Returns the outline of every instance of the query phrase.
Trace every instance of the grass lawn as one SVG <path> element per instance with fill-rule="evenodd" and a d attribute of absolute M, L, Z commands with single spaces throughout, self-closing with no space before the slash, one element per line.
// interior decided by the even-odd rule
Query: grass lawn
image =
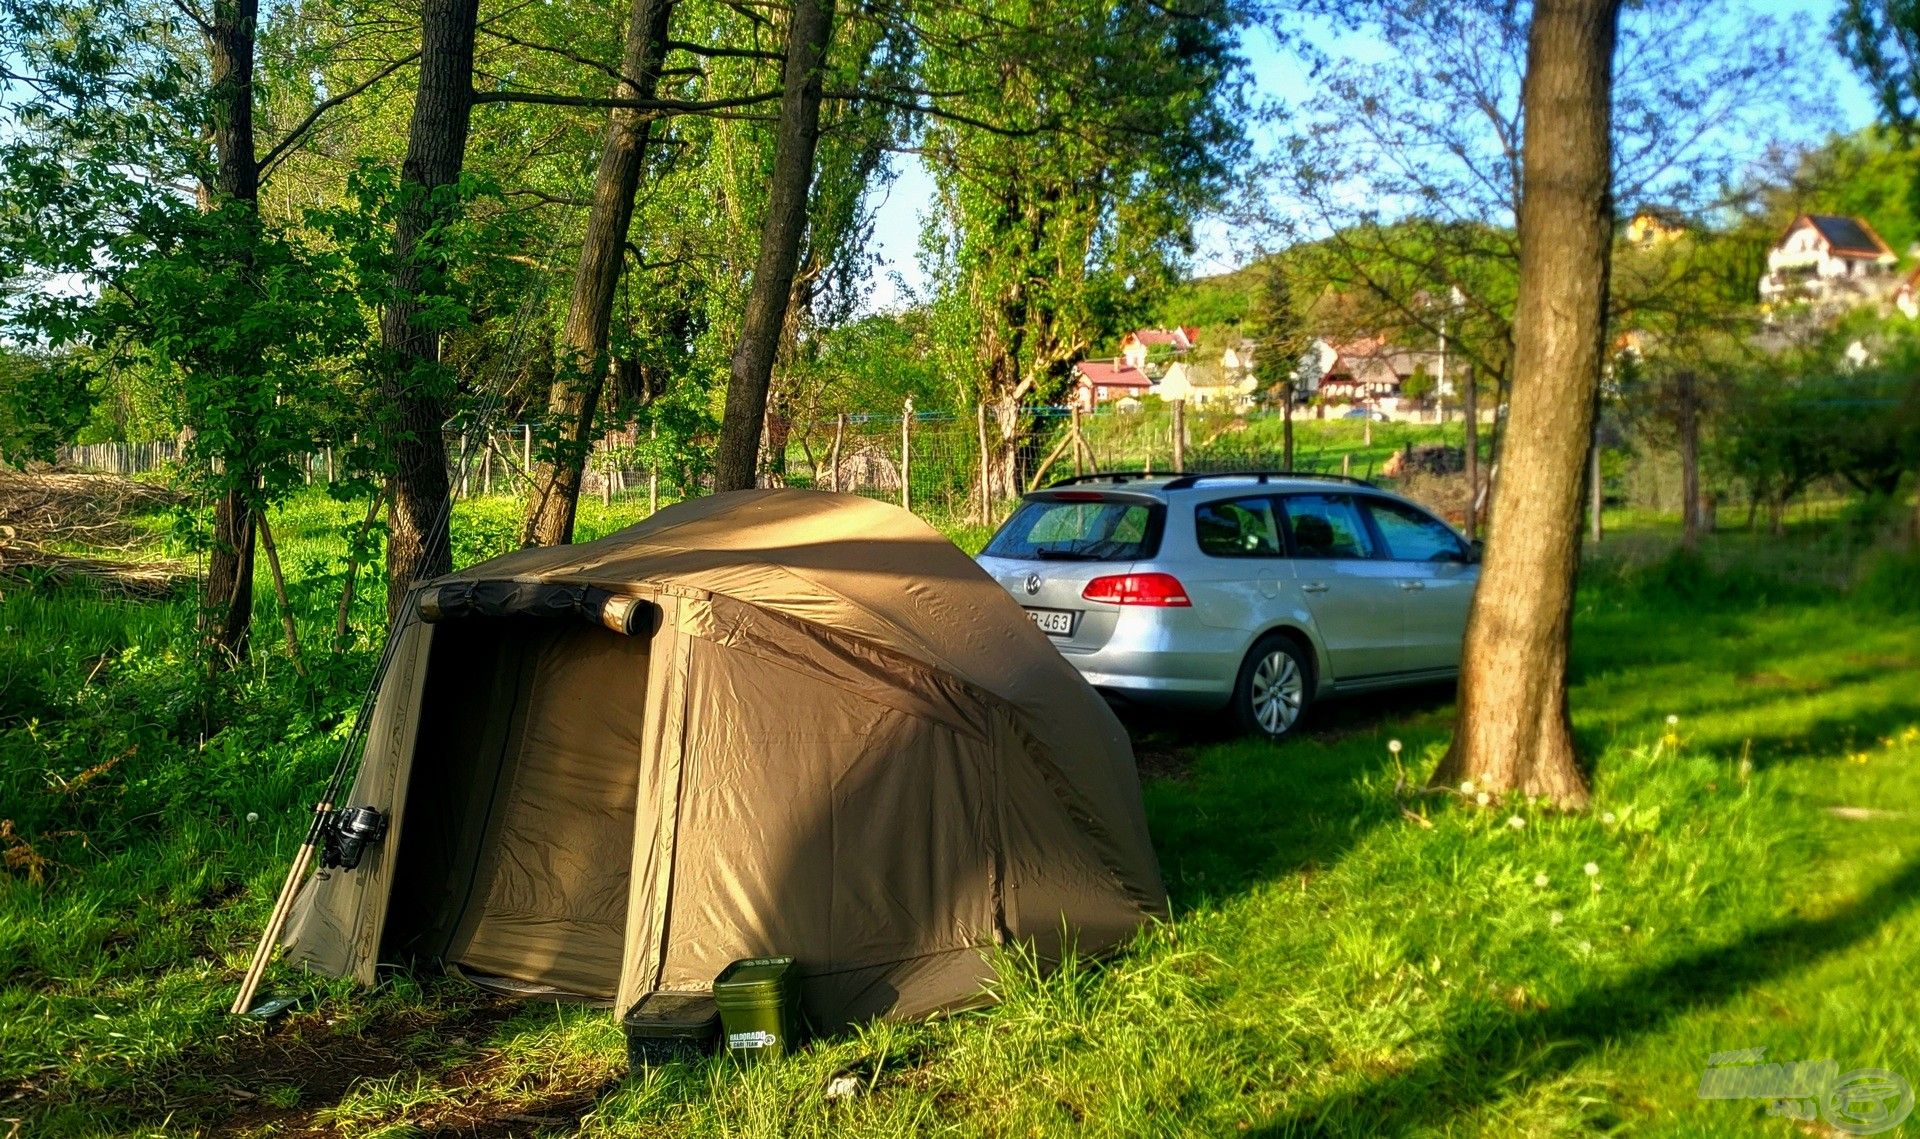
<path fill-rule="evenodd" d="M 1001 961 L 998 1006 L 925 1024 L 878 1024 L 745 1074 L 720 1063 L 672 1066 L 625 1081 L 621 1037 L 604 1011 L 503 1003 L 442 979 L 398 982 L 375 992 L 279 971 L 268 988 L 307 996 L 297 1012 L 267 1027 L 224 1014 L 370 662 L 368 637 L 343 654 L 324 653 L 340 571 L 325 532 L 349 514 L 313 497 L 276 518 L 312 677 L 297 678 L 278 654 L 278 616 L 265 593 L 253 666 L 218 683 L 198 679 L 189 661 L 188 602 L 133 604 L 15 589 L 0 600 L 0 760 L 0 921 L 0 1137 L 19 1136 L 573 1134 L 596 1136 L 927 1135 L 1828 1134 L 1823 1126 L 1770 1117 L 1765 1101 L 1703 1101 L 1695 1094 L 1710 1054 L 1738 1049 L 1920 1076 L 1920 620 L 1913 562 L 1891 562 L 1861 587 L 1853 559 L 1813 524 L 1782 542 L 1724 536 L 1700 563 L 1663 557 L 1629 533 L 1587 568 L 1576 618 L 1576 727 L 1595 766 L 1594 805 L 1583 815 L 1416 790 L 1448 737 L 1451 693 L 1432 690 L 1327 706 L 1310 736 L 1282 747 L 1223 737 L 1207 722 L 1137 722 L 1149 816 L 1176 916 L 1115 957 L 1038 977 L 1014 954 Z M 462 513 L 460 548 L 469 559 L 511 539 L 512 508 L 488 503 Z M 587 504 L 588 535 L 622 522 Z M 858 1095 L 827 1098 L 836 1075 L 856 1076 Z M 370 596 L 356 624 L 370 626 L 380 600 Z"/>

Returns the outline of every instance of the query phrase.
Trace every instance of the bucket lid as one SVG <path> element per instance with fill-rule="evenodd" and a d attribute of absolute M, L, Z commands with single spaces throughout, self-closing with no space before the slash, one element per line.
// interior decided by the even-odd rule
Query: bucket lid
<path fill-rule="evenodd" d="M 622 1018 L 622 1025 L 629 1029 L 648 1029 L 663 1028 L 683 1030 L 712 1030 L 718 1018 L 718 1008 L 711 993 L 657 991 L 643 996 Z"/>
<path fill-rule="evenodd" d="M 782 983 L 791 970 L 794 958 L 787 956 L 741 959 L 729 964 L 714 981 L 714 991 L 760 988 Z"/>

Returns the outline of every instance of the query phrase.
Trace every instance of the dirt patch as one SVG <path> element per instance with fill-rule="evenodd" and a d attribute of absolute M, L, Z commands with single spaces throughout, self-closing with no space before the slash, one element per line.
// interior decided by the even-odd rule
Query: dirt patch
<path fill-rule="evenodd" d="M 331 1135 L 337 1132 L 314 1122 L 322 1111 L 338 1103 L 360 1081 L 410 1073 L 437 1071 L 472 1057 L 475 1048 L 465 1042 L 480 1041 L 525 1005 L 505 998 L 467 997 L 458 1004 L 400 1009 L 379 1013 L 366 1022 L 339 1023 L 338 1009 L 307 1012 L 261 1028 L 247 1025 L 225 1040 L 207 1044 L 168 1060 L 107 1093 L 63 1084 L 58 1077 L 41 1085 L 26 1082 L 0 1091 L 10 1116 L 20 1110 L 29 1120 L 49 1109 L 85 1101 L 127 1132 L 161 1123 L 211 1136 L 240 1137 L 270 1130 L 274 1134 Z"/>
<path fill-rule="evenodd" d="M 1135 759 L 1142 780 L 1164 779 L 1175 781 L 1183 781 L 1190 777 L 1194 756 L 1189 749 L 1158 742 L 1143 742 L 1135 746 Z"/>
<path fill-rule="evenodd" d="M 407 1118 L 408 1123 L 425 1135 L 482 1139 L 513 1139 L 556 1131 L 570 1133 L 577 1130 L 581 1119 L 620 1083 L 620 1075 L 603 1072 L 596 1075 L 581 1073 L 555 1073 L 532 1086 L 517 1087 L 505 1098 L 482 1098 L 478 1102 L 437 1104 Z M 484 1074 L 476 1074 L 476 1087 L 492 1089 Z"/>
<path fill-rule="evenodd" d="M 275 1123 L 276 1133 L 333 1134 L 332 1128 L 316 1129 L 312 1121 L 319 1111 L 337 1103 L 360 1081 L 437 1067 L 434 1061 L 459 1050 L 466 1039 L 488 1033 L 523 1006 L 503 998 L 484 998 L 458 1006 L 404 1010 L 376 1018 L 356 1032 L 338 1030 L 322 1012 L 305 1013 L 259 1036 L 242 1040 L 230 1053 L 201 1067 L 187 1067 L 195 1084 L 208 1084 L 217 1097 L 222 1092 L 231 1113 L 209 1132 L 217 1136 L 241 1136 Z M 298 1088 L 297 1106 L 273 1106 L 271 1089 Z M 423 1036 L 445 1049 L 422 1050 Z"/>

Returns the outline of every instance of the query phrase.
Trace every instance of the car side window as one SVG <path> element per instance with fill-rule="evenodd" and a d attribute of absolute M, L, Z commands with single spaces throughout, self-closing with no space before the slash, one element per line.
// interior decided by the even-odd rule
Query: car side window
<path fill-rule="evenodd" d="M 1387 557 L 1393 560 L 1416 562 L 1464 562 L 1468 560 L 1466 548 L 1457 535 L 1445 524 L 1417 509 L 1388 499 L 1368 498 L 1364 504 L 1385 544 Z"/>
<path fill-rule="evenodd" d="M 1356 503 L 1347 495 L 1302 494 L 1288 496 L 1284 503 L 1285 514 L 1296 557 L 1304 559 L 1366 559 L 1374 556 L 1374 542 Z"/>
<path fill-rule="evenodd" d="M 1195 508 L 1195 524 L 1197 544 L 1203 553 L 1218 557 L 1276 557 L 1283 554 L 1272 501 L 1264 496 L 1204 503 Z"/>

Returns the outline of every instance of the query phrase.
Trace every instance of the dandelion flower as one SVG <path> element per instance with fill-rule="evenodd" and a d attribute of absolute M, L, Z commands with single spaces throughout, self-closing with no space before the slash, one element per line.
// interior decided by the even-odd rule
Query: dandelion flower
<path fill-rule="evenodd" d="M 1561 925 L 1564 921 L 1564 916 L 1560 911 L 1556 910 L 1549 913 L 1548 918 L 1550 925 L 1557 926 Z"/>
<path fill-rule="evenodd" d="M 1400 740 L 1396 739 L 1390 739 L 1387 744 L 1387 749 L 1396 756 L 1402 751 L 1402 744 Z"/>
<path fill-rule="evenodd" d="M 1611 826 L 1615 824 L 1617 820 L 1616 814 L 1610 811 L 1602 813 L 1601 820 L 1603 824 Z"/>
<path fill-rule="evenodd" d="M 1679 721 L 1677 714 L 1668 714 L 1665 719 L 1665 723 L 1670 727 L 1677 725 Z"/>
<path fill-rule="evenodd" d="M 259 816 L 257 812 L 248 812 L 246 816 L 246 822 L 251 823 L 258 822 Z"/>
<path fill-rule="evenodd" d="M 1487 792 L 1482 791 L 1475 796 L 1475 800 L 1478 805 L 1483 806 L 1489 805 L 1491 801 L 1491 795 Z"/>
<path fill-rule="evenodd" d="M 1544 873 L 1538 873 L 1533 877 L 1533 882 L 1536 887 L 1544 888 L 1549 885 L 1549 877 Z"/>
<path fill-rule="evenodd" d="M 1586 940 L 1583 940 L 1577 943 L 1578 950 L 1583 954 L 1590 954 L 1593 948 L 1592 943 Z"/>
<path fill-rule="evenodd" d="M 1600 873 L 1600 869 L 1596 862 L 1590 861 L 1584 865 L 1583 870 L 1584 874 L 1590 877 L 1596 876 Z"/>
<path fill-rule="evenodd" d="M 1472 795 L 1475 791 L 1475 784 L 1470 780 L 1466 780 L 1461 783 L 1459 789 L 1462 794 Z"/>
<path fill-rule="evenodd" d="M 1602 884 L 1596 879 L 1590 880 L 1590 890 L 1595 893 L 1601 892 L 1602 888 Z"/>
<path fill-rule="evenodd" d="M 1508 817 L 1506 824 L 1509 828 L 1517 830 L 1524 829 L 1527 824 L 1525 819 L 1517 815 Z"/>

